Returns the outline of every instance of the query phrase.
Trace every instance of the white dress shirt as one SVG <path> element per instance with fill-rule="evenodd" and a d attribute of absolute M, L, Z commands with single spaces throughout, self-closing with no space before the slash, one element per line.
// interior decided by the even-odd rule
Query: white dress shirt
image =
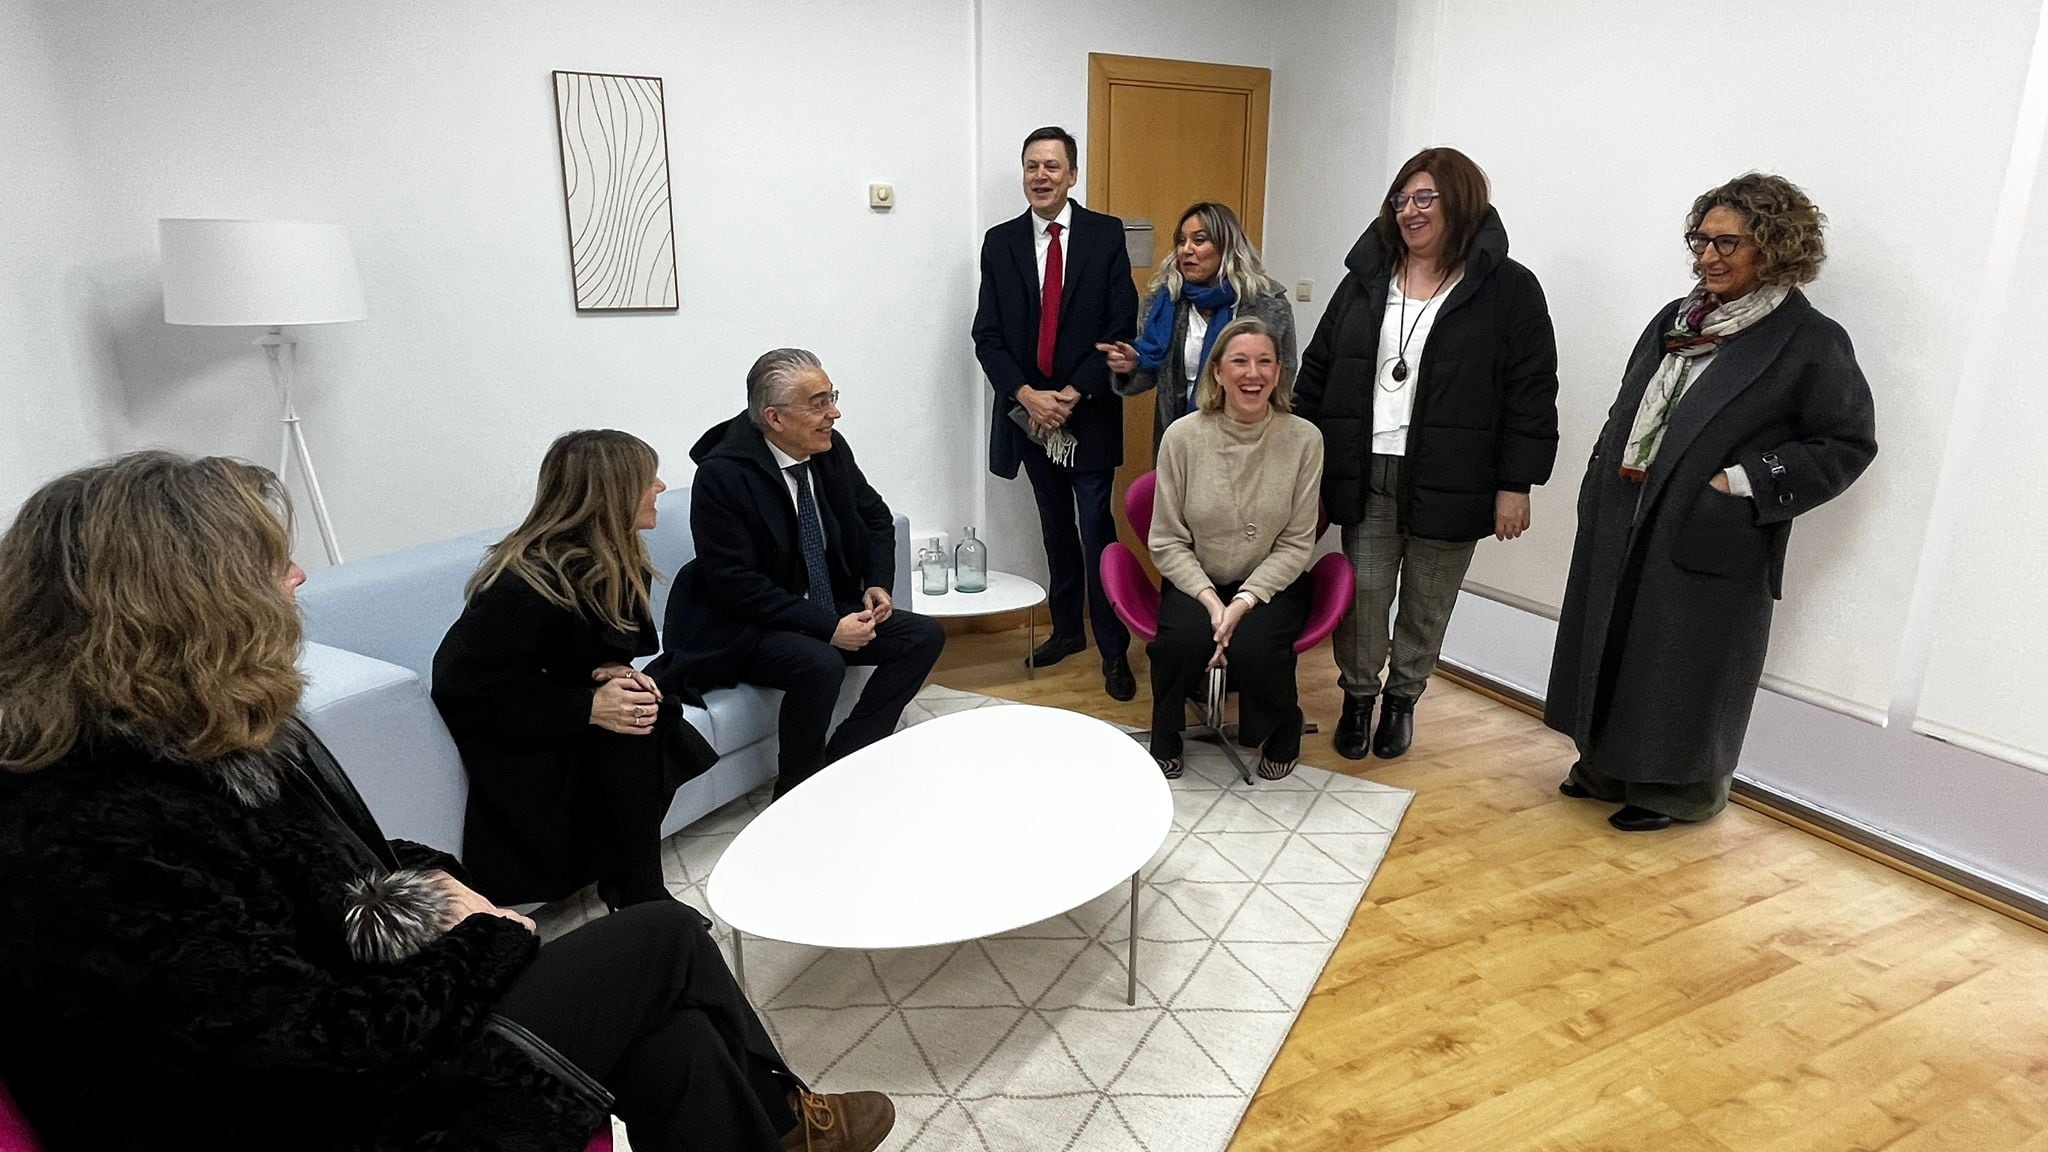
<path fill-rule="evenodd" d="M 1048 227 L 1052 222 L 1061 225 L 1060 241 L 1063 267 L 1067 264 L 1066 258 L 1070 251 L 1069 242 L 1071 234 L 1072 203 L 1070 199 L 1063 206 L 1057 217 L 1049 222 L 1032 211 L 1032 217 L 1039 289 L 1043 293 L 1048 247 L 1052 240 Z"/>

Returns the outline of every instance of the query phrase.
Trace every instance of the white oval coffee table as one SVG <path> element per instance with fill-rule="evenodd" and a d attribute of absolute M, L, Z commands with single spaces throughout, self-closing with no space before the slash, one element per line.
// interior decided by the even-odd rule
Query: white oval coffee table
<path fill-rule="evenodd" d="M 911 610 L 920 615 L 937 618 L 960 618 L 989 615 L 1020 610 L 1027 610 L 1027 678 L 1035 679 L 1035 669 L 1028 656 L 1036 649 L 1034 608 L 1047 600 L 1047 594 L 1044 588 L 1028 578 L 1007 572 L 991 571 L 987 573 L 987 588 L 980 592 L 962 592 L 950 587 L 955 573 L 948 569 L 949 591 L 943 594 L 928 594 L 923 591 L 920 574 L 913 573 Z"/>
<path fill-rule="evenodd" d="M 954 943 L 1020 928 L 1073 909 L 1128 878 L 1132 887 L 1128 1002 L 1135 1004 L 1139 873 L 1171 829 L 1172 803 L 1169 787 L 1146 750 L 1117 728 L 1079 713 L 1036 706 L 988 706 L 943 716 L 900 731 L 836 762 L 788 792 L 741 831 L 719 860 L 706 887 L 711 907 L 734 928 L 735 974 L 744 982 L 743 934 L 826 948 L 891 949 Z"/>

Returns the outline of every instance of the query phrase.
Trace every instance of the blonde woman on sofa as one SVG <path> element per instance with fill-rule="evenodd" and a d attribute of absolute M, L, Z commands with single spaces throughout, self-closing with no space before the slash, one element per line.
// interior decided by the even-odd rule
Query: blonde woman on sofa
<path fill-rule="evenodd" d="M 632 668 L 632 661 L 659 649 L 648 591 L 655 572 L 639 532 L 656 526 L 656 498 L 663 490 L 655 450 L 628 432 L 586 429 L 558 437 L 543 457 L 534 504 L 520 527 L 490 548 L 467 589 L 468 604 L 435 653 L 432 694 L 459 748 L 469 780 L 463 856 L 483 893 L 506 905 L 556 900 L 594 881 L 610 908 L 669 899 L 660 859 L 660 823 L 679 784 L 710 767 L 717 755 L 650 678 Z"/>
<path fill-rule="evenodd" d="M 476 893 L 452 856 L 386 837 L 327 749 L 295 715 L 305 681 L 296 666 L 302 634 L 285 499 L 274 475 L 251 464 L 146 452 L 61 476 L 31 496 L 0 540 L 0 1070 L 0 1076 L 48 1149 L 113 1148 L 582 1149 L 613 1112 L 626 1122 L 635 1149 L 873 1149 L 894 1115 L 885 1097 L 812 1095 L 787 1069 L 696 915 L 680 903 L 651 904 L 602 917 L 542 946 L 530 921 Z"/>

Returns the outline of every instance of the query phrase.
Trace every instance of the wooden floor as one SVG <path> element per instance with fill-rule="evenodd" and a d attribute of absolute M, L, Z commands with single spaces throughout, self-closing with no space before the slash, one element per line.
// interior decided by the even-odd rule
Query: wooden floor
<path fill-rule="evenodd" d="M 1570 743 L 1521 712 L 1437 679 L 1418 710 L 1416 749 L 1398 762 L 1345 762 L 1328 745 L 1340 700 L 1327 647 L 1303 657 L 1304 708 L 1323 734 L 1307 738 L 1303 760 L 1417 792 L 1390 853 L 1230 1145 L 1236 1151 L 1532 1149 L 1561 1152 L 2048 1151 L 2048 936 L 1750 810 L 1734 807 L 1707 824 L 1633 836 L 1609 829 L 1606 806 L 1562 798 L 1554 789 L 1572 760 Z M 1141 651 L 1134 651 L 1140 699 L 1121 706 L 1104 695 L 1093 651 L 1025 679 L 1022 631 L 953 637 L 932 682 L 1146 726 L 1149 695 Z"/>

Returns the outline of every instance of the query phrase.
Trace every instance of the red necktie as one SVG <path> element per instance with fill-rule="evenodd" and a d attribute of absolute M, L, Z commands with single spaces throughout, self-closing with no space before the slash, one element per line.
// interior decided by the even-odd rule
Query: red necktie
<path fill-rule="evenodd" d="M 1047 225 L 1050 241 L 1045 263 L 1037 353 L 1037 365 L 1041 375 L 1050 379 L 1052 373 L 1062 291 L 1063 269 L 1062 247 L 1059 241 L 1062 226 L 1056 222 Z"/>

